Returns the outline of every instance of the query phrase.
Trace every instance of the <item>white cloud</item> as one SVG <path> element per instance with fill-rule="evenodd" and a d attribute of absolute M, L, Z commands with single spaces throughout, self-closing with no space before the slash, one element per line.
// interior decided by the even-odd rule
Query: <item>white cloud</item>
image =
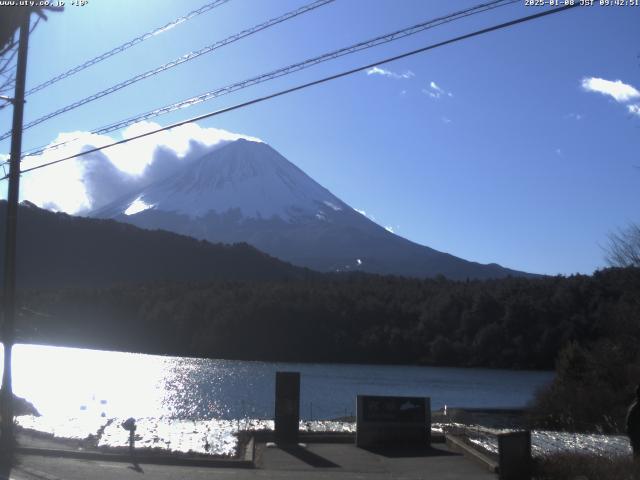
<path fill-rule="evenodd" d="M 390 76 L 391 72 L 381 68 L 375 66 L 366 71 L 367 75 L 377 75 L 375 74 L 386 76 Z"/>
<path fill-rule="evenodd" d="M 409 79 L 415 76 L 415 75 L 410 69 L 402 73 L 398 73 L 388 70 L 375 66 L 366 71 L 368 76 L 373 75 L 379 75 L 384 76 L 389 78 L 400 79 Z"/>
<path fill-rule="evenodd" d="M 448 124 L 452 123 L 452 120 L 447 117 L 442 117 L 442 119 L 443 123 Z"/>
<path fill-rule="evenodd" d="M 566 115 L 566 118 L 575 119 L 573 120 L 579 121 L 583 119 L 584 117 L 584 115 L 583 114 L 575 113 L 570 113 Z"/>
<path fill-rule="evenodd" d="M 261 141 L 257 138 L 213 128 L 204 128 L 192 123 L 186 125 L 33 171 L 22 175 L 21 199 L 26 199 L 41 207 L 76 214 L 98 207 L 134 189 L 171 174 L 185 162 L 196 158 L 230 141 L 242 138 L 254 141 Z M 23 161 L 22 170 L 111 143 L 121 139 L 87 132 L 77 131 L 60 133 L 51 145 L 66 142 L 62 147 L 47 151 L 40 155 L 26 157 Z M 161 128 L 157 123 L 143 122 L 132 126 L 123 131 L 122 138 L 130 138 L 141 133 Z"/>
<path fill-rule="evenodd" d="M 435 81 L 431 81 L 428 88 L 423 89 L 422 92 L 426 94 L 431 98 L 438 99 L 444 96 L 453 97 L 453 93 L 446 90 L 439 86 Z"/>
<path fill-rule="evenodd" d="M 624 83 L 620 80 L 612 81 L 594 77 L 584 77 L 581 82 L 582 88 L 586 91 L 599 93 L 610 96 L 620 103 L 637 98 L 640 98 L 640 92 L 634 87 Z"/>
<path fill-rule="evenodd" d="M 179 127 L 142 138 L 126 144 L 119 145 L 105 151 L 108 156 L 118 168 L 132 174 L 141 174 L 144 170 L 153 160 L 153 152 L 159 147 L 164 147 L 174 152 L 179 158 L 183 158 L 191 151 L 193 142 L 208 148 L 216 145 L 221 142 L 233 141 L 242 138 L 259 142 L 259 139 L 214 128 L 203 128 L 193 122 Z M 157 123 L 144 121 L 127 127 L 122 134 L 122 138 L 130 138 L 162 127 Z"/>
<path fill-rule="evenodd" d="M 627 105 L 628 112 L 631 114 L 638 116 L 640 116 L 640 104 L 629 104 L 631 105 Z"/>

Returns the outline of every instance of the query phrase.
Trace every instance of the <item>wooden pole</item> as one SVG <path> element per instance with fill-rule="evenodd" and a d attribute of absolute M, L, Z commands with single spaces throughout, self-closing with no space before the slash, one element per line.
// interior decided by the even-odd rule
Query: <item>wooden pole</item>
<path fill-rule="evenodd" d="M 28 44 L 30 24 L 30 9 L 25 14 L 20 26 L 15 92 L 13 103 L 13 115 L 9 178 L 8 194 L 6 218 L 6 233 L 4 259 L 4 283 L 2 340 L 4 347 L 4 361 L 2 381 L 1 410 L 0 448 L 5 451 L 12 449 L 14 443 L 13 412 L 12 365 L 12 350 L 15 338 L 14 325 L 16 309 L 15 293 L 16 289 L 16 267 L 17 221 L 19 190 L 21 149 L 27 60 Z"/>

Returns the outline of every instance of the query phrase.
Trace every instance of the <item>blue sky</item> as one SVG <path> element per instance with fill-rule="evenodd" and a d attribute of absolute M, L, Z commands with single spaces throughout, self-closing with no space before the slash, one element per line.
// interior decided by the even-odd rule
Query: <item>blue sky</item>
<path fill-rule="evenodd" d="M 199 123 L 202 129 L 214 128 L 261 138 L 341 199 L 408 239 L 471 260 L 545 274 L 589 273 L 604 266 L 603 249 L 608 233 L 640 219 L 640 28 L 640 7 L 595 7 L 576 9 L 444 47 Z M 65 132 L 85 131 L 295 62 L 480 3 L 464 1 L 406 0 L 337 0 L 332 3 L 127 88 L 25 131 L 23 149 L 48 144 Z M 234 0 L 27 98 L 24 120 L 29 121 L 125 79 L 305 4 L 302 0 Z M 40 23 L 31 37 L 27 83 L 29 88 L 117 45 L 201 6 L 205 0 L 175 2 L 166 0 L 143 1 L 91 0 L 84 7 L 67 6 L 66 11 Z M 521 2 L 452 23 L 154 119 L 161 126 L 311 80 L 537 11 Z M 48 196 L 60 205 L 62 196 L 82 196 L 82 168 L 72 161 L 66 169 L 45 169 L 23 176 L 23 197 L 42 205 Z M 120 161 L 134 163 L 150 149 L 121 150 Z M 10 128 L 10 108 L 0 110 L 1 132 Z M 0 154 L 9 152 L 8 140 L 0 142 Z"/>

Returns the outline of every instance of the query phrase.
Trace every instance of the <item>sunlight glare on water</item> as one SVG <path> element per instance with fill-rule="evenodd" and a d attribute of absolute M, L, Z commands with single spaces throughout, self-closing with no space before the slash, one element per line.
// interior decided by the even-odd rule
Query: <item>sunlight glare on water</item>
<path fill-rule="evenodd" d="M 28 399 L 43 416 L 69 417 L 80 414 L 104 416 L 163 416 L 169 413 L 164 401 L 166 392 L 164 383 L 172 380 L 173 358 L 127 353 L 59 347 L 19 344 L 13 348 L 13 378 L 15 394 Z"/>
<path fill-rule="evenodd" d="M 439 409 L 442 405 L 472 407 L 521 407 L 531 400 L 536 389 L 548 383 L 554 375 L 550 372 L 519 371 L 390 365 L 319 364 L 282 363 L 175 357 L 36 345 L 19 344 L 14 347 L 13 360 L 14 392 L 30 401 L 45 416 L 65 416 L 82 414 L 111 417 L 166 417 L 189 420 L 256 418 L 273 419 L 275 378 L 276 371 L 297 371 L 301 373 L 301 418 L 310 420 L 323 419 L 328 420 L 355 414 L 355 398 L 357 394 L 423 396 L 430 397 L 432 409 Z"/>

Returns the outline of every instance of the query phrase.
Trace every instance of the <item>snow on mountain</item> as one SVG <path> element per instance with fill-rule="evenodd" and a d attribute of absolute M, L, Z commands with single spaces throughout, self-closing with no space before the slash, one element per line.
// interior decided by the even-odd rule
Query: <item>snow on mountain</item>
<path fill-rule="evenodd" d="M 215 242 L 246 242 L 269 254 L 292 263 L 323 271 L 361 270 L 370 272 L 424 277 L 442 274 L 451 278 L 491 278 L 523 274 L 493 264 L 483 265 L 458 258 L 409 241 L 386 230 L 353 209 L 311 178 L 267 144 L 240 139 L 211 152 L 186 166 L 178 173 L 151 184 L 90 213 L 93 217 L 110 218 L 150 229 L 163 229 Z"/>
<path fill-rule="evenodd" d="M 212 211 L 222 213 L 237 209 L 244 218 L 268 219 L 275 217 L 288 221 L 303 214 L 314 216 L 323 214 L 326 207 L 336 211 L 349 207 L 266 144 L 241 139 L 206 155 L 181 173 L 153 184 L 143 190 L 132 199 L 127 198 L 117 205 L 117 210 L 123 210 L 129 216 L 151 208 L 161 211 L 173 212 L 186 215 L 193 219 L 201 217 Z M 113 206 L 99 211 L 112 210 Z"/>

